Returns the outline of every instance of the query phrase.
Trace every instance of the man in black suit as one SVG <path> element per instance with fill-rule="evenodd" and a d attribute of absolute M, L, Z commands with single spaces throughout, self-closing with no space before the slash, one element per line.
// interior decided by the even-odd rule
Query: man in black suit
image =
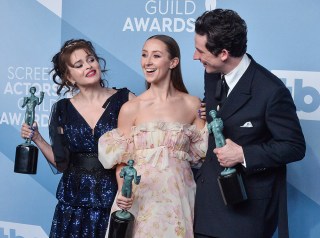
<path fill-rule="evenodd" d="M 290 93 L 281 80 L 259 64 L 247 53 L 247 27 L 245 21 L 235 12 L 231 10 L 216 9 L 205 13 L 196 20 L 195 27 L 195 48 L 194 59 L 199 61 L 205 66 L 205 98 L 208 123 L 212 120 L 208 113 L 213 109 L 218 110 L 217 117 L 222 118 L 224 125 L 223 133 L 226 139 L 226 144 L 222 147 L 216 148 L 214 137 L 210 134 L 207 156 L 202 166 L 197 173 L 196 178 L 197 186 L 195 208 L 195 237 L 244 238 L 271 238 L 278 226 L 279 230 L 279 238 L 288 237 L 286 193 L 286 164 L 303 159 L 306 147 L 304 138 L 296 112 L 296 108 Z M 242 176 L 248 199 L 243 202 L 233 205 L 225 205 L 218 184 L 217 179 L 224 167 L 235 167 Z M 228 91 L 226 100 L 222 98 L 217 86 L 223 75 L 225 79 Z"/>

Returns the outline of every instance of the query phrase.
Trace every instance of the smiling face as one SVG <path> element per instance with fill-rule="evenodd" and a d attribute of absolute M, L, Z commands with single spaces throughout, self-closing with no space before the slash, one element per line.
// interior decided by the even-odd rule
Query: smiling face
<path fill-rule="evenodd" d="M 99 63 L 95 57 L 91 54 L 87 52 L 83 49 L 78 49 L 71 53 L 69 62 L 68 67 L 68 79 L 72 84 L 76 83 L 78 87 L 99 84 L 100 82 L 101 76 L 101 72 Z"/>
<path fill-rule="evenodd" d="M 221 58 L 221 53 L 216 56 L 209 51 L 206 47 L 207 40 L 207 36 L 203 35 L 195 34 L 195 50 L 193 58 L 195 60 L 199 60 L 203 65 L 204 66 L 207 73 L 214 73 L 221 72 L 221 70 L 223 66 L 223 62 Z"/>
<path fill-rule="evenodd" d="M 141 65 L 146 79 L 148 83 L 157 83 L 163 81 L 170 80 L 171 70 L 179 63 L 179 59 L 175 58 L 171 59 L 171 55 L 169 53 L 165 44 L 161 41 L 157 39 L 150 39 L 146 41 L 142 50 Z"/>

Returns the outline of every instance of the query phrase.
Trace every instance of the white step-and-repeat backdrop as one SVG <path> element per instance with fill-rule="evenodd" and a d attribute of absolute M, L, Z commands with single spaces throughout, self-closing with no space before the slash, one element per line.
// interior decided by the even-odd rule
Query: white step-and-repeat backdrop
<path fill-rule="evenodd" d="M 39 157 L 37 175 L 18 174 L 13 172 L 16 146 L 24 141 L 20 137 L 20 126 L 24 120 L 25 111 L 21 106 L 23 97 L 29 95 L 29 88 L 34 85 L 38 91 L 45 91 L 45 100 L 37 109 L 37 120 L 44 136 L 48 138 L 47 126 L 51 106 L 57 99 L 54 85 L 48 73 L 51 67 L 51 59 L 64 41 L 73 38 L 85 38 L 93 42 L 99 54 L 107 60 L 108 71 L 106 77 L 111 87 L 127 87 L 136 94 L 140 94 L 144 89 L 144 82 L 140 65 L 141 49 L 144 42 L 149 36 L 156 34 L 167 34 L 173 36 L 180 45 L 182 53 L 182 66 L 185 82 L 191 94 L 203 97 L 203 68 L 201 64 L 192 60 L 194 49 L 194 28 L 193 21 L 207 9 L 222 8 L 230 8 L 237 11 L 248 23 L 248 52 L 261 64 L 272 71 L 283 80 L 292 93 L 307 142 L 306 159 L 288 166 L 288 199 L 290 232 L 292 238 L 320 238 L 320 157 L 319 153 L 320 115 L 320 0 L 267 0 L 261 1 L 251 0 L 95 0 L 0 0 L 0 33 L 0 137 L 0 238 L 47 238 L 56 202 L 55 191 L 61 175 L 54 175 L 41 153 Z"/>

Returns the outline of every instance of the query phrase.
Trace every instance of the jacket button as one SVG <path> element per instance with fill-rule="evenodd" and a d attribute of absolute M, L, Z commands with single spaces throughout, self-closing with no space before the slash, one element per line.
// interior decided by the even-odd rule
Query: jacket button
<path fill-rule="evenodd" d="M 202 177 L 201 182 L 202 183 L 204 183 L 204 179 Z"/>

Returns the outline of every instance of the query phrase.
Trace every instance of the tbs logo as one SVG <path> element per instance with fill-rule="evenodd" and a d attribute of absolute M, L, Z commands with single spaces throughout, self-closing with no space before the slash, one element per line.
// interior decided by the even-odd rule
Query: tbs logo
<path fill-rule="evenodd" d="M 320 120 L 320 72 L 295 71 L 273 70 L 272 72 L 280 78 L 285 84 L 290 91 L 294 100 L 297 109 L 297 113 L 300 119 L 307 120 Z"/>

